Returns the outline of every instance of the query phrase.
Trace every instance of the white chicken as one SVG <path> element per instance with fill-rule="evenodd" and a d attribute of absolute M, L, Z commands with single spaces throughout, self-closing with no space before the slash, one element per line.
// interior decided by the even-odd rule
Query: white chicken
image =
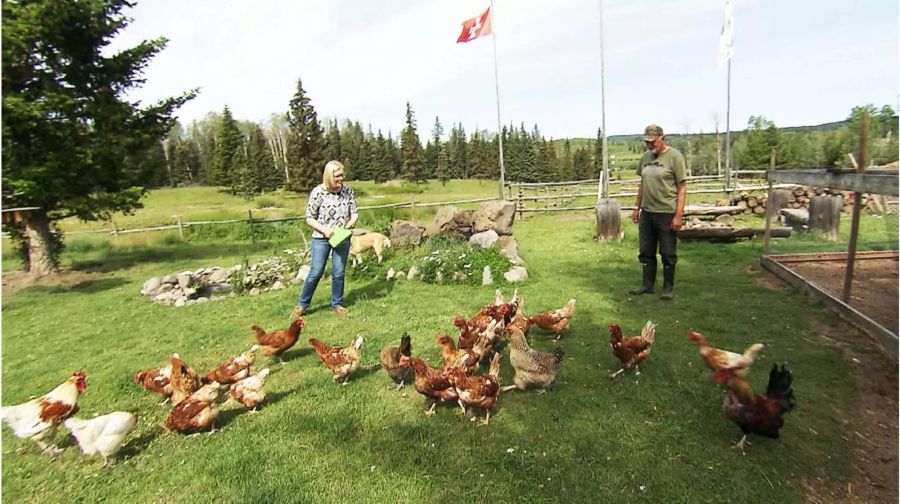
<path fill-rule="evenodd" d="M 266 378 L 270 371 L 267 367 L 254 375 L 246 378 L 232 385 L 230 389 L 230 397 L 241 403 L 253 413 L 257 412 L 256 408 L 264 399 L 266 394 L 263 388 Z"/>
<path fill-rule="evenodd" d="M 119 411 L 89 419 L 69 418 L 63 423 L 76 439 L 84 454 L 89 455 L 100 454 L 104 461 L 104 467 L 108 467 L 112 464 L 110 459 L 122 445 L 125 438 L 136 425 L 137 417 L 134 413 Z"/>
<path fill-rule="evenodd" d="M 56 455 L 61 451 L 53 444 L 48 444 L 45 440 L 52 439 L 55 435 L 60 423 L 77 412 L 78 408 L 77 402 L 80 395 L 86 388 L 86 376 L 82 371 L 77 371 L 65 382 L 43 396 L 15 406 L 3 407 L 0 411 L 0 416 L 13 431 L 15 436 L 23 439 L 27 438 L 36 442 L 45 454 Z"/>

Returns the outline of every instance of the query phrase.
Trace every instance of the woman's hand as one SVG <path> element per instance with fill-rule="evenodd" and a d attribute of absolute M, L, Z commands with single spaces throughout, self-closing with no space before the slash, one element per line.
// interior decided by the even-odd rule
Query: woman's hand
<path fill-rule="evenodd" d="M 333 232 L 332 228 L 324 228 L 322 232 L 322 233 L 326 239 L 330 239 L 332 237 L 333 233 Z"/>

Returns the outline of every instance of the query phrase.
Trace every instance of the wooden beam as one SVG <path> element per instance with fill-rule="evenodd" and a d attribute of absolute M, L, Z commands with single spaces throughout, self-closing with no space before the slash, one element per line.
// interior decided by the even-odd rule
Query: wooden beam
<path fill-rule="evenodd" d="M 759 264 L 801 292 L 817 301 L 822 302 L 833 311 L 846 320 L 863 330 L 879 343 L 884 346 L 890 356 L 896 361 L 898 357 L 898 336 L 872 319 L 806 279 L 788 268 L 772 256 L 762 256 Z"/>
<path fill-rule="evenodd" d="M 829 171 L 822 169 L 792 169 L 788 170 L 768 170 L 767 177 L 774 183 L 789 183 L 814 187 L 827 188 L 865 193 L 899 196 L 898 189 L 898 182 L 900 178 L 897 170 L 870 170 L 863 173 L 840 170 Z"/>

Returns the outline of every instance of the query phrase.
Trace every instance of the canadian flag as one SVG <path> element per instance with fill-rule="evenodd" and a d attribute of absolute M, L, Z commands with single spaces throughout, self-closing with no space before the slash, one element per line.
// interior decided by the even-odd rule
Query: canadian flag
<path fill-rule="evenodd" d="M 456 43 L 461 43 L 470 41 L 480 36 L 488 35 L 492 33 L 490 11 L 489 7 L 482 15 L 464 21 L 462 31 Z"/>

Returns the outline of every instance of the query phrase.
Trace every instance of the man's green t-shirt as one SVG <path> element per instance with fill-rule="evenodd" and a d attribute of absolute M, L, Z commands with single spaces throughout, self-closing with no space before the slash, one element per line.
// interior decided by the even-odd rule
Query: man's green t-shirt
<path fill-rule="evenodd" d="M 641 208 L 649 212 L 662 213 L 672 213 L 676 212 L 677 192 L 677 185 L 686 179 L 686 170 L 684 156 L 676 149 L 670 147 L 665 151 L 657 156 L 648 150 L 643 155 L 638 166 L 637 173 L 641 178 L 643 186 L 643 194 L 641 204 Z"/>

